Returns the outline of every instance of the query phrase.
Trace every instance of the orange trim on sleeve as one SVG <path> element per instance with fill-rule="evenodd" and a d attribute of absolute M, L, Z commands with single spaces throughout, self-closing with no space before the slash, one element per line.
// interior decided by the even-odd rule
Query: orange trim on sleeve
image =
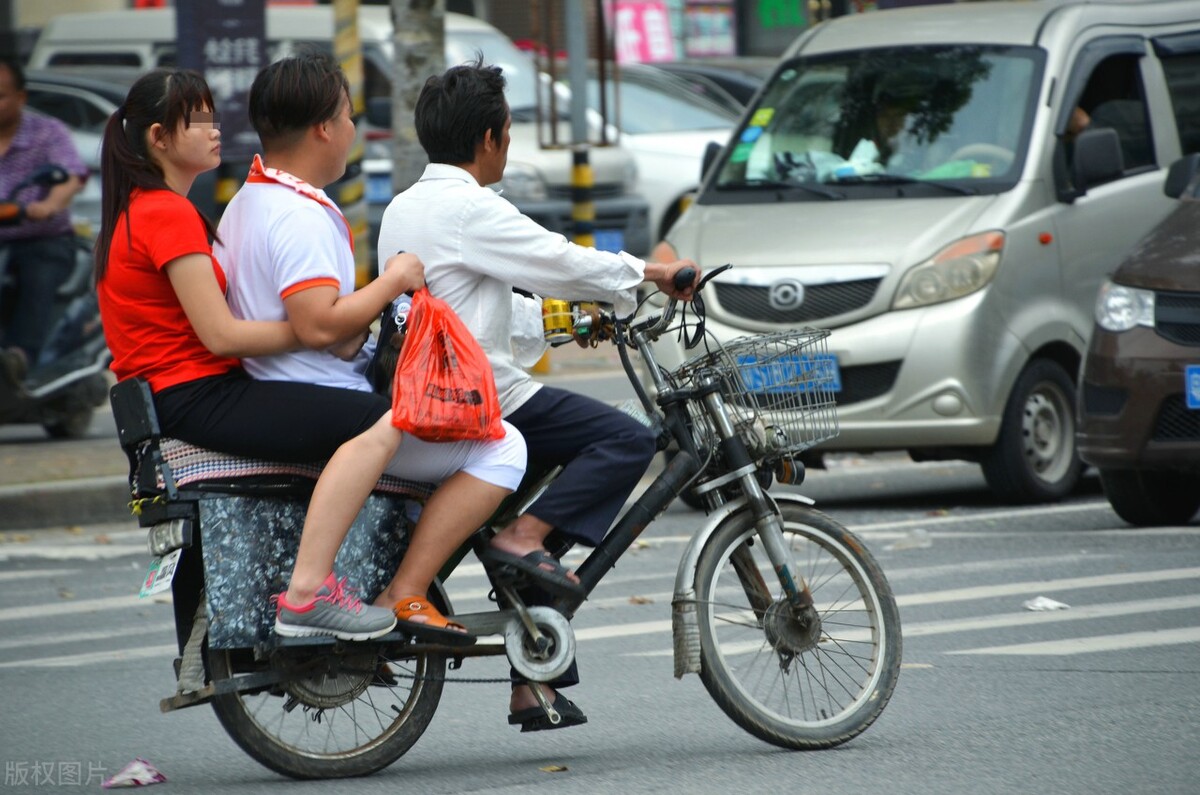
<path fill-rule="evenodd" d="M 301 281 L 288 287 L 280 293 L 281 299 L 285 299 L 299 292 L 316 287 L 326 286 L 330 286 L 340 291 L 340 283 L 337 279 L 328 277 L 318 277 Z"/>

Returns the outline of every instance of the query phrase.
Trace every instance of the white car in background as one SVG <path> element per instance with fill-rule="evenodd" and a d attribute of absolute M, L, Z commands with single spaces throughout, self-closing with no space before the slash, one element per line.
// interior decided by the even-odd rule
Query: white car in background
<path fill-rule="evenodd" d="M 662 239 L 690 202 L 690 197 L 699 187 L 704 153 L 709 143 L 725 144 L 740 118 L 729 104 L 718 103 L 695 93 L 686 81 L 650 65 L 622 65 L 607 87 L 609 121 L 619 134 L 620 145 L 634 155 L 638 176 L 638 191 L 650 206 L 650 230 L 655 242 Z M 599 81 L 592 76 L 588 86 L 589 108 L 599 109 Z"/>

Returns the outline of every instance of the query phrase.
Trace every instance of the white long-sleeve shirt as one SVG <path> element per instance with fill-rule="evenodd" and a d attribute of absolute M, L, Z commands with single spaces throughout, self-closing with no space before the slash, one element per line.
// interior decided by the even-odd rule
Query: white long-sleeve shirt
<path fill-rule="evenodd" d="M 383 214 L 378 249 L 380 263 L 399 251 L 412 252 L 422 259 L 430 292 L 451 306 L 485 349 L 493 370 L 503 415 L 507 416 L 521 406 L 541 387 L 522 367 L 514 348 L 529 320 L 528 310 L 514 319 L 513 286 L 541 296 L 572 300 L 610 302 L 621 317 L 636 310 L 636 288 L 644 279 L 645 262 L 625 252 L 615 254 L 577 245 L 537 224 L 492 190 L 482 186 L 465 170 L 445 164 L 429 164 L 419 181 L 393 199 Z"/>

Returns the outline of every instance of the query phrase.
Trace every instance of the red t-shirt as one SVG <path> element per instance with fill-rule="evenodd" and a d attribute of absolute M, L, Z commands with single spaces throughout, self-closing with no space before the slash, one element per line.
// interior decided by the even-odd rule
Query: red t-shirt
<path fill-rule="evenodd" d="M 184 197 L 170 190 L 133 191 L 127 212 L 119 217 L 111 243 L 105 276 L 96 287 L 107 344 L 113 356 L 112 369 L 120 380 L 135 377 L 146 378 L 155 393 L 171 386 L 230 371 L 240 366 L 239 359 L 216 356 L 204 346 L 191 326 L 163 267 L 183 255 L 202 253 L 212 258 L 214 271 L 222 292 L 226 287 L 225 273 L 212 255 L 204 224 L 196 208 Z"/>

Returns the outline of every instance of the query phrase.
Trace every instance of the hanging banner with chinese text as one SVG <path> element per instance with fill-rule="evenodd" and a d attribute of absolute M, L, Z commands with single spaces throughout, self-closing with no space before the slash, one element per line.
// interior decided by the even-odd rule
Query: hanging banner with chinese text
<path fill-rule="evenodd" d="M 655 62 L 673 60 L 676 56 L 667 4 L 658 0 L 617 0 L 612 7 L 616 56 L 619 63 Z"/>
<path fill-rule="evenodd" d="M 175 0 L 177 19 L 177 38 L 178 66 L 199 71 L 203 74 L 212 92 L 222 132 L 222 156 L 225 161 L 249 160 L 259 147 L 259 140 L 248 120 L 248 94 L 256 74 L 267 62 L 265 35 L 265 0 Z"/>

